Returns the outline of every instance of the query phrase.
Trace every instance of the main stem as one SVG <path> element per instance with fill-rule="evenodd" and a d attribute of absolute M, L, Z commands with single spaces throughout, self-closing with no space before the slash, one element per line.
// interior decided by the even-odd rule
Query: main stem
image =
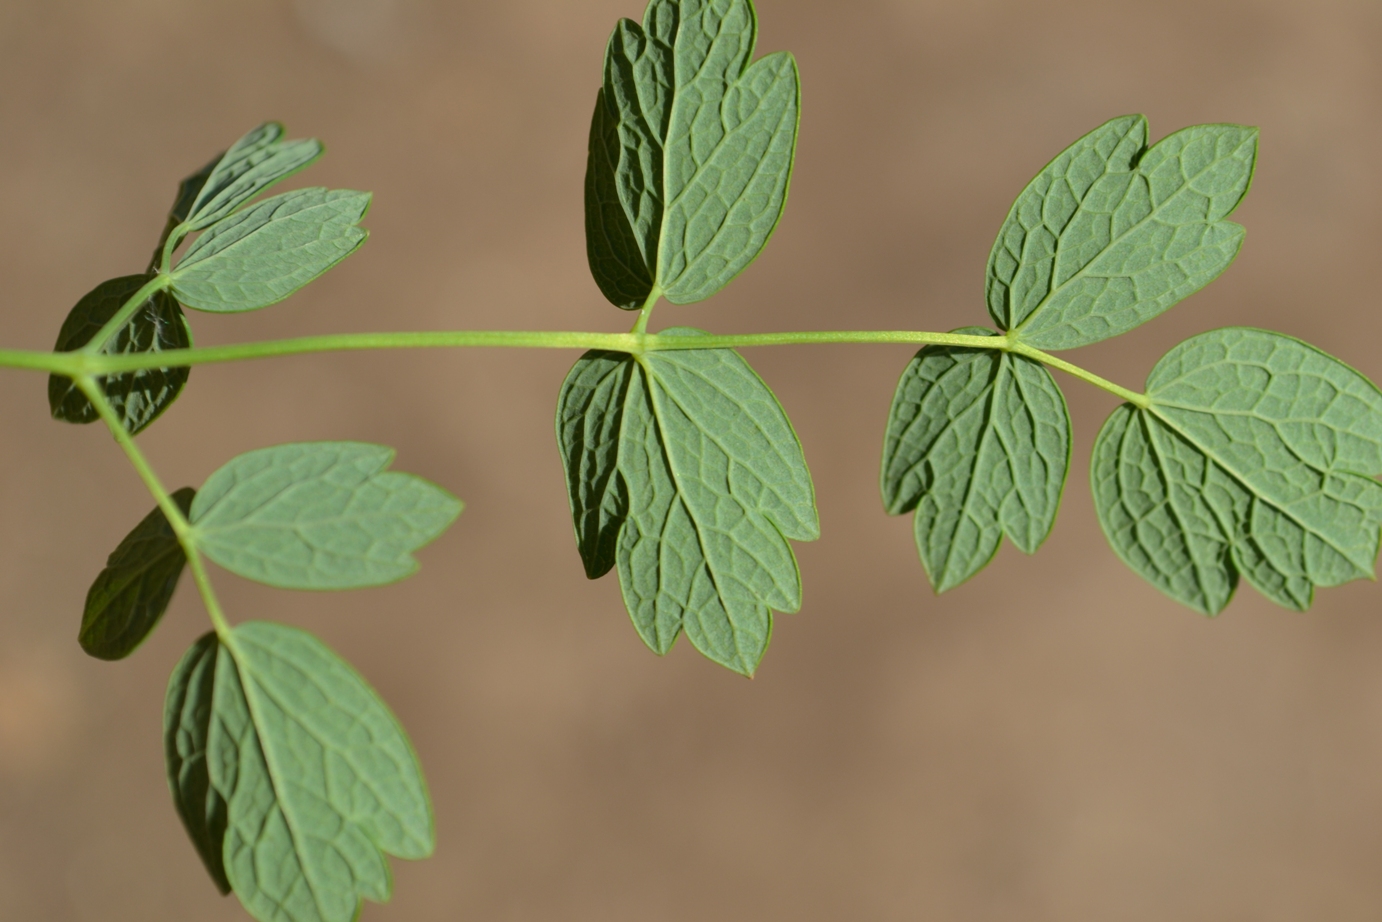
<path fill-rule="evenodd" d="M 219 604 L 203 560 L 192 538 L 190 522 L 165 488 L 150 464 L 125 428 L 121 419 L 94 377 L 83 376 L 73 379 L 99 413 L 169 522 L 187 558 L 200 594 L 217 635 L 224 641 L 229 643 L 231 629 Z"/>
<path fill-rule="evenodd" d="M 919 331 L 819 331 L 693 336 L 671 336 L 633 332 L 622 334 L 581 332 L 475 331 L 404 332 L 340 334 L 130 354 L 109 354 L 84 351 L 63 353 L 0 349 L 0 366 L 42 370 L 76 379 L 160 368 L 198 365 L 313 353 L 388 349 L 477 347 L 591 349 L 642 354 L 655 351 L 811 344 L 886 344 L 935 345 L 1006 351 L 1031 358 L 1072 375 L 1142 408 L 1150 404 L 1147 398 L 1062 359 L 1002 336 L 985 336 Z"/>

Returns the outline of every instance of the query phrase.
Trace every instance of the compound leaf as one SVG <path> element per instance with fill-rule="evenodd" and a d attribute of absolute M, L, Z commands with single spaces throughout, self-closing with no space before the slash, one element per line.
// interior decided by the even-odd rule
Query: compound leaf
<path fill-rule="evenodd" d="M 918 352 L 899 381 L 887 424 L 880 482 L 885 507 L 891 515 L 915 510 L 915 534 L 921 560 L 937 593 L 949 590 L 973 576 L 993 558 L 1004 534 L 1024 553 L 1034 553 L 1053 526 L 1067 472 L 1070 453 L 1070 424 L 1063 395 L 1047 370 L 1033 360 L 997 350 L 928 346 Z M 956 332 L 972 335 L 995 335 L 987 329 L 967 328 Z"/>
<path fill-rule="evenodd" d="M 391 880 L 386 854 L 412 860 L 430 855 L 436 842 L 431 806 L 418 762 L 404 731 L 379 697 L 349 665 L 308 633 L 276 624 L 252 621 L 235 628 L 224 641 L 208 633 L 189 650 L 172 674 L 165 703 L 164 730 L 166 765 L 176 807 L 211 876 L 223 893 L 233 890 L 250 914 L 263 922 L 352 922 L 365 899 L 383 902 L 391 896 Z"/>
<path fill-rule="evenodd" d="M 370 193 L 316 187 L 294 191 L 266 199 L 217 223 L 193 242 L 172 273 L 172 291 L 188 307 L 215 312 L 237 312 L 258 309 L 283 299 L 332 268 L 364 243 L 368 233 L 357 225 L 369 208 Z"/>
<path fill-rule="evenodd" d="M 207 480 L 192 505 L 190 518 L 197 547 L 219 565 L 248 579 L 287 589 L 343 589 L 380 585 L 400 580 L 418 569 L 412 553 L 441 534 L 463 509 L 462 503 L 446 491 L 417 476 L 386 470 L 395 455 L 389 447 L 357 442 L 314 442 L 289 444 L 248 452 L 230 461 Z"/>
<path fill-rule="evenodd" d="M 275 183 L 308 166 L 324 153 L 323 145 L 315 139 L 283 141 L 283 126 L 278 123 L 265 123 L 243 136 L 218 159 L 182 182 L 171 216 L 191 232 L 208 228 Z"/>
<path fill-rule="evenodd" d="M 129 433 L 138 433 L 175 401 L 189 378 L 188 366 L 143 370 L 99 378 L 99 382 Z M 104 346 L 102 354 L 153 353 L 192 346 L 192 334 L 179 304 L 167 291 L 157 291 Z M 53 351 L 74 351 L 86 345 L 120 309 L 153 276 L 131 275 L 103 282 L 79 300 L 62 325 Z M 52 418 L 74 423 L 90 423 L 100 418 L 95 408 L 70 378 L 52 374 L 47 387 Z"/>
<path fill-rule="evenodd" d="M 654 289 L 678 305 L 703 300 L 722 288 L 761 252 L 782 214 L 793 162 L 799 115 L 799 78 L 793 56 L 782 51 L 752 63 L 757 23 L 750 0 L 651 0 L 641 25 L 625 18 L 616 26 L 606 51 L 604 81 L 592 120 L 586 187 L 587 248 L 592 274 L 607 299 L 621 308 L 638 309 Z"/>
<path fill-rule="evenodd" d="M 84 651 L 98 659 L 117 660 L 129 656 L 151 633 L 163 615 L 172 597 L 186 561 L 185 553 L 163 511 L 156 506 L 121 542 L 109 556 L 107 563 L 88 591 L 78 640 Z M 189 510 L 195 490 L 184 487 L 171 495 L 185 516 Z"/>
<path fill-rule="evenodd" d="M 1373 576 L 1382 519 L 1382 487 L 1372 478 L 1382 472 L 1382 394 L 1363 376 L 1319 350 L 1279 333 L 1232 327 L 1201 334 L 1177 346 L 1159 361 L 1148 378 L 1148 408 L 1121 405 L 1105 424 L 1095 445 L 1091 479 L 1100 522 L 1113 548 L 1127 564 L 1167 595 L 1206 614 L 1218 613 L 1230 599 L 1240 575 L 1271 600 L 1294 610 L 1308 609 L 1315 588 Z"/>
<path fill-rule="evenodd" d="M 1045 167 L 1018 196 L 996 240 L 987 266 L 988 309 L 997 324 L 1032 347 L 1050 350 L 1069 349 L 1118 335 L 1156 316 L 1216 278 L 1234 260 L 1246 233 L 1240 225 L 1225 220 L 1246 194 L 1254 169 L 1258 137 L 1256 128 L 1233 125 L 1197 125 L 1174 133 L 1147 150 L 1146 118 L 1136 115 L 1113 119 L 1076 142 Z"/>
<path fill-rule="evenodd" d="M 795 612 L 801 605 L 800 578 L 788 539 L 810 541 L 820 536 L 813 489 L 798 439 L 772 392 L 735 351 L 718 349 L 652 352 L 636 359 L 628 354 L 592 351 L 579 360 L 561 387 L 556 430 L 566 472 L 577 541 L 588 577 L 597 578 L 617 566 L 625 604 L 641 637 L 654 652 L 666 653 L 683 629 L 695 647 L 712 660 L 751 676 L 767 647 L 774 611 Z M 667 335 L 701 335 L 697 330 L 673 329 Z"/>

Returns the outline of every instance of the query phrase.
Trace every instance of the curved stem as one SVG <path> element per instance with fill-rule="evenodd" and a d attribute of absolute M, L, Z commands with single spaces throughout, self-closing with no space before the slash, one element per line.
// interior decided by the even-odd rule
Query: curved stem
<path fill-rule="evenodd" d="M 639 335 L 645 334 L 651 314 L 661 296 L 661 290 L 655 285 L 650 292 L 641 309 L 638 317 L 631 331 L 632 334 Z"/>
<path fill-rule="evenodd" d="M 125 428 L 121 419 L 94 377 L 88 375 L 75 378 L 75 382 L 94 406 L 164 514 L 184 551 L 209 617 L 218 636 L 229 643 L 231 629 L 218 602 L 203 561 L 192 538 L 192 529 L 188 520 L 161 482 L 156 473 Z"/>
<path fill-rule="evenodd" d="M 1106 391 L 1144 410 L 1152 404 L 1146 395 L 1129 390 L 1082 368 L 1057 357 L 1020 343 L 1009 345 L 1008 350 L 1035 360 L 1058 369 Z"/>

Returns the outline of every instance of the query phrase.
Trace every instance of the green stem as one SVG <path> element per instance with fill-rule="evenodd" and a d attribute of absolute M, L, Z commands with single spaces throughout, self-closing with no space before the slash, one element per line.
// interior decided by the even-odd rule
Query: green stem
<path fill-rule="evenodd" d="M 1146 409 L 1152 404 L 1146 395 L 1129 390 L 1082 368 L 1057 357 L 1020 343 L 1009 345 L 1008 350 L 1051 366 L 1115 395 L 1139 408 Z"/>
<path fill-rule="evenodd" d="M 877 344 L 938 345 L 1011 351 L 1060 369 L 1142 408 L 1148 405 L 1147 398 L 1059 358 L 1002 337 L 916 331 L 818 331 L 702 336 L 671 336 L 633 332 L 627 334 L 521 331 L 439 331 L 341 334 L 131 354 L 55 353 L 0 349 L 0 366 L 38 369 L 71 377 L 116 374 L 148 369 L 217 363 L 314 353 L 388 349 L 477 347 L 595 349 L 640 354 L 654 351 L 812 344 Z"/>
<path fill-rule="evenodd" d="M 95 379 L 90 376 L 80 376 L 73 379 L 101 416 L 167 519 L 184 550 L 200 594 L 217 635 L 228 643 L 231 629 L 221 609 L 202 559 L 192 537 L 192 527 L 124 426 L 118 414 Z"/>
<path fill-rule="evenodd" d="M 159 274 L 154 276 L 131 296 L 86 345 L 81 351 L 88 355 L 97 355 L 128 321 L 153 294 L 171 284 L 170 276 Z"/>
<path fill-rule="evenodd" d="M 631 332 L 635 335 L 642 335 L 646 333 L 647 326 L 653 310 L 661 295 L 661 290 L 655 285 L 650 292 L 641 309 Z"/>

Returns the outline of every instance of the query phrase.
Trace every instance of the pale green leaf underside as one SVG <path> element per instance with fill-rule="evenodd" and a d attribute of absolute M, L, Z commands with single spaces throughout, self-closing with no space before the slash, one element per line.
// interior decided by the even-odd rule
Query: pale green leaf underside
<path fill-rule="evenodd" d="M 812 483 L 796 436 L 774 395 L 737 353 L 727 349 L 650 353 L 637 360 L 624 353 L 589 352 L 576 363 L 561 389 L 556 430 L 565 466 L 578 545 L 589 577 L 597 578 L 617 566 L 625 604 L 641 637 L 655 652 L 666 653 L 683 630 L 697 649 L 714 661 L 750 676 L 766 650 L 774 611 L 795 612 L 801 605 L 800 575 L 787 539 L 809 541 L 820 536 Z M 668 330 L 672 334 L 700 335 L 693 330 Z"/>
<path fill-rule="evenodd" d="M 183 304 L 197 309 L 216 312 L 238 312 L 261 308 L 283 299 L 327 271 L 359 247 L 368 233 L 357 225 L 369 207 L 371 194 L 346 190 L 328 190 L 320 187 L 298 190 L 266 199 L 219 222 L 195 240 L 172 273 L 172 291 Z"/>
<path fill-rule="evenodd" d="M 1025 553 L 1034 553 L 1052 529 L 1070 461 L 1070 425 L 1063 395 L 1047 370 L 1029 359 L 999 351 L 928 346 L 919 352 L 903 374 L 894 397 L 886 431 L 880 483 L 885 507 L 891 515 L 915 510 L 915 535 L 921 560 L 936 592 L 953 588 L 977 573 L 992 559 L 1005 533 Z M 972 335 L 994 335 L 986 329 L 970 328 L 956 331 Z"/>
<path fill-rule="evenodd" d="M 308 166 L 322 154 L 323 146 L 315 139 L 282 141 L 283 125 L 276 123 L 265 123 L 242 137 L 216 162 L 183 182 L 171 216 L 184 222 L 188 231 L 202 230 L 231 214 L 237 208 L 280 180 Z"/>
<path fill-rule="evenodd" d="M 163 511 L 156 507 L 126 536 L 109 556 L 107 564 L 90 587 L 86 598 L 79 638 L 83 650 L 93 657 L 114 661 L 128 656 L 148 637 L 166 611 L 186 562 L 185 553 Z M 191 488 L 181 488 L 170 497 L 186 515 L 195 493 Z"/>
<path fill-rule="evenodd" d="M 386 470 L 395 454 L 385 446 L 351 442 L 313 442 L 282 445 L 241 454 L 213 474 L 198 494 L 190 512 L 194 538 L 199 549 L 219 565 L 251 580 L 288 589 L 344 589 L 385 584 L 407 577 L 418 568 L 412 553 L 441 534 L 462 510 L 462 503 L 448 492 L 414 475 Z"/>
<path fill-rule="evenodd" d="M 1217 277 L 1234 259 L 1243 241 L 1244 228 L 1225 219 L 1245 196 L 1254 170 L 1258 130 L 1236 125 L 1199 125 L 1180 130 L 1147 149 L 1147 122 L 1137 114 L 1111 120 L 1073 144 L 1042 170 L 1017 198 L 995 242 L 987 269 L 988 308 L 996 323 L 1033 347 L 1049 350 L 1070 349 L 1117 335 L 1153 318 Z"/>
<path fill-rule="evenodd" d="M 261 922 L 351 922 L 365 899 L 387 901 L 392 889 L 386 854 L 409 859 L 426 858 L 434 849 L 435 833 L 430 802 L 414 751 L 392 713 L 358 674 L 317 639 L 299 630 L 265 622 L 250 622 L 233 629 L 228 646 L 209 633 L 188 651 L 171 677 L 165 706 L 164 729 L 168 776 L 179 814 L 218 887 L 233 890 L 247 910 Z"/>
<path fill-rule="evenodd" d="M 586 187 L 587 248 L 592 273 L 607 299 L 626 310 L 640 307 L 655 287 L 673 303 L 686 304 L 711 296 L 745 268 L 763 248 L 782 214 L 793 160 L 799 113 L 799 79 L 792 55 L 780 51 L 751 64 L 756 36 L 756 18 L 749 0 L 651 0 L 642 25 L 626 19 L 618 24 L 607 47 L 604 80 L 592 120 Z"/>
<path fill-rule="evenodd" d="M 1113 547 L 1125 562 L 1168 595 L 1204 613 L 1215 614 L 1228 604 L 1240 574 L 1272 601 L 1302 611 L 1311 604 L 1314 588 L 1373 576 L 1382 519 L 1382 486 L 1371 478 L 1382 472 L 1382 394 L 1361 375 L 1321 351 L 1278 333 L 1231 327 L 1202 334 L 1177 346 L 1156 365 L 1148 379 L 1149 410 L 1123 405 L 1108 419 L 1095 444 L 1091 478 L 1100 522 Z"/>

